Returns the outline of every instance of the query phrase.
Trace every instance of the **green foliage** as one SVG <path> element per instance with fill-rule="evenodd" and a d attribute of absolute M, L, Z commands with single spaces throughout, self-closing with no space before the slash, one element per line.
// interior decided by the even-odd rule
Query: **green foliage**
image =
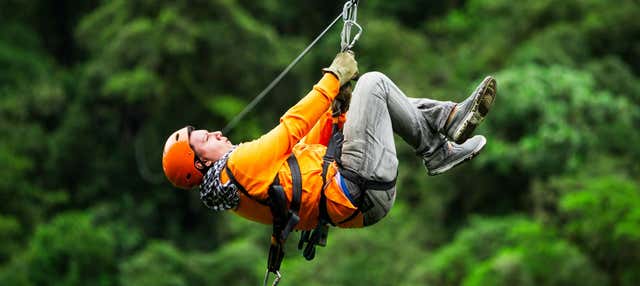
<path fill-rule="evenodd" d="M 0 263 L 4 263 L 16 253 L 18 252 L 19 247 L 18 239 L 21 231 L 21 227 L 19 223 L 15 217 L 8 216 L 0 216 Z"/>
<path fill-rule="evenodd" d="M 551 189 L 558 194 L 557 206 L 558 216 L 558 223 L 562 232 L 569 238 L 574 241 L 600 265 L 609 271 L 616 274 L 611 277 L 619 285 L 634 285 L 639 278 L 637 270 L 640 266 L 640 184 L 636 181 L 618 175 L 594 176 L 588 176 L 584 176 L 560 178 L 551 182 Z"/>
<path fill-rule="evenodd" d="M 637 67 L 638 52 L 631 40 L 638 35 L 638 22 L 630 20 L 640 14 L 640 7 L 632 0 L 617 1 L 616 6 L 601 0 L 591 0 L 587 1 L 573 0 L 560 2 L 551 0 L 531 1 L 520 3 L 504 0 L 475 0 L 467 2 L 463 9 L 453 11 L 439 20 L 426 22 L 425 30 L 438 39 L 448 60 L 457 64 L 452 68 L 463 78 L 486 73 L 488 69 L 501 67 L 505 65 L 535 63 L 580 65 L 599 55 L 615 55 L 622 58 L 633 67 Z"/>
<path fill-rule="evenodd" d="M 55 126 L 60 118 L 60 114 L 66 107 L 67 98 L 59 77 L 51 60 L 39 47 L 39 40 L 34 31 L 22 25 L 11 22 L 0 27 L 0 97 L 0 176 L 0 198 L 5 202 L 0 209 L 3 214 L 11 214 L 27 230 L 40 221 L 41 215 L 50 207 L 65 201 L 67 196 L 57 188 L 52 188 L 45 193 L 43 185 L 47 183 L 44 177 L 30 178 L 42 170 L 35 158 L 44 158 L 48 151 L 48 147 L 44 139 L 49 135 L 45 126 Z"/>
<path fill-rule="evenodd" d="M 429 252 L 423 247 L 427 234 L 422 228 L 420 218 L 409 215 L 409 209 L 403 205 L 395 205 L 392 213 L 381 222 L 365 229 L 344 230 L 340 229 L 331 229 L 326 248 L 317 247 L 316 258 L 311 262 L 314 266 L 310 268 L 310 262 L 303 259 L 302 252 L 290 247 L 287 253 L 287 259 L 283 264 L 287 281 L 293 285 L 349 285 L 353 284 L 362 285 L 398 285 L 402 282 L 408 270 L 413 268 L 416 263 Z M 295 243 L 299 235 L 293 235 Z"/>
<path fill-rule="evenodd" d="M 79 213 L 65 213 L 56 217 L 48 224 L 41 225 L 37 228 L 22 257 L 17 257 L 7 269 L 0 276 L 1 280 L 18 282 L 25 285 L 114 285 L 116 258 L 115 248 L 116 244 L 109 230 L 103 227 L 95 226 L 90 215 Z"/>
<path fill-rule="evenodd" d="M 639 246 L 640 238 L 640 186 L 635 182 L 616 177 L 605 177 L 603 178 L 592 178 L 579 182 L 574 182 L 579 189 L 574 192 L 569 192 L 560 199 L 560 211 L 569 216 L 566 229 L 571 235 L 575 235 L 586 241 L 589 238 L 597 237 L 597 234 L 609 236 L 604 239 L 595 239 L 586 243 L 602 243 L 609 246 L 611 251 L 614 246 L 628 250 L 630 255 L 640 253 L 628 247 Z M 594 249 L 598 245 L 591 245 Z"/>
<path fill-rule="evenodd" d="M 473 218 L 469 226 L 456 235 L 452 243 L 437 251 L 433 256 L 419 264 L 411 274 L 410 284 L 448 285 L 595 285 L 603 285 L 604 277 L 578 249 L 560 238 L 551 230 L 540 224 L 521 217 L 509 218 Z"/>
<path fill-rule="evenodd" d="M 139 253 L 131 257 L 129 261 L 125 262 L 121 267 L 122 277 L 122 285 L 187 285 L 184 277 L 184 267 L 185 259 L 179 251 L 170 245 L 163 243 L 158 243 L 150 242 L 148 246 Z"/>
<path fill-rule="evenodd" d="M 182 252 L 170 244 L 163 242 L 150 242 L 146 248 L 135 254 L 120 266 L 122 285 L 220 285 L 229 284 L 238 285 L 255 284 L 259 279 L 253 268 L 253 262 L 260 257 L 260 251 L 247 240 L 240 240 L 233 242 L 229 242 L 221 251 L 213 253 L 195 253 L 191 254 Z"/>
<path fill-rule="evenodd" d="M 514 167 L 539 176 L 546 176 L 560 172 L 576 170 L 585 164 L 591 152 L 599 154 L 626 152 L 638 159 L 636 149 L 630 142 L 640 142 L 640 137 L 635 133 L 630 133 L 622 139 L 616 135 L 633 129 L 640 120 L 640 108 L 627 98 L 604 91 L 597 90 L 593 76 L 587 73 L 559 66 L 546 67 L 534 66 L 506 70 L 497 76 L 500 83 L 500 92 L 506 96 L 500 98 L 502 106 L 492 116 L 492 120 L 487 124 L 497 142 L 489 147 L 489 154 L 483 158 L 496 165 L 499 170 L 507 171 Z M 608 137 L 607 141 L 600 140 Z"/>

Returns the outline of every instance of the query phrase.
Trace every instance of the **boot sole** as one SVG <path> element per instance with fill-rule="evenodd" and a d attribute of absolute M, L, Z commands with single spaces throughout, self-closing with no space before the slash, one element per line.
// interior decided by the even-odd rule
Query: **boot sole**
<path fill-rule="evenodd" d="M 485 137 L 482 137 L 482 142 L 471 152 L 466 156 L 462 157 L 457 160 L 450 163 L 434 170 L 428 170 L 428 175 L 433 176 L 441 174 L 463 163 L 472 159 L 479 154 L 482 149 L 483 149 L 487 142 Z"/>
<path fill-rule="evenodd" d="M 497 82 L 493 77 L 487 76 L 474 92 L 475 97 L 471 110 L 463 119 L 451 138 L 455 143 L 460 144 L 464 143 L 471 135 L 479 124 L 482 122 L 492 106 L 497 92 Z"/>

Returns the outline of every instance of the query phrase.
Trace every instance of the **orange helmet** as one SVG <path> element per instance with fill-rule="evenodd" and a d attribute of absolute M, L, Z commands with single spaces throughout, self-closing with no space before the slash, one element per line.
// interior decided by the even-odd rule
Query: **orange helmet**
<path fill-rule="evenodd" d="M 189 144 L 189 136 L 194 127 L 187 126 L 173 133 L 167 140 L 164 147 L 162 162 L 164 172 L 169 181 L 176 187 L 184 189 L 190 189 L 202 182 L 203 178 L 203 174 L 201 170 L 196 167 L 196 163 L 199 161 Z"/>

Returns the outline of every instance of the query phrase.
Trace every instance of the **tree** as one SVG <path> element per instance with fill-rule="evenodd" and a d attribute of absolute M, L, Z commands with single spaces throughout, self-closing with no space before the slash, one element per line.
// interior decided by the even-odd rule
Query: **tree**
<path fill-rule="evenodd" d="M 639 278 L 637 270 L 640 266 L 640 184 L 636 181 L 619 174 L 602 175 L 601 171 L 588 172 L 583 172 L 576 176 L 566 176 L 553 179 L 545 187 L 538 191 L 538 197 L 555 198 L 547 200 L 545 213 L 552 223 L 557 224 L 563 235 L 576 244 L 586 253 L 590 256 L 599 268 L 611 274 L 610 279 L 614 285 L 634 285 Z"/>
<path fill-rule="evenodd" d="M 41 225 L 37 228 L 24 253 L 20 256 L 16 256 L 12 263 L 0 276 L 5 281 L 10 281 L 25 285 L 115 285 L 116 265 L 116 244 L 109 230 L 105 227 L 95 226 L 90 215 L 82 213 L 64 213 L 55 217 L 50 223 Z"/>
<path fill-rule="evenodd" d="M 412 271 L 408 281 L 410 285 L 422 284 L 437 285 L 604 285 L 605 277 L 580 250 L 555 234 L 553 230 L 541 224 L 522 217 L 488 218 L 476 217 L 456 235 L 452 243 L 440 249 L 421 263 Z"/>

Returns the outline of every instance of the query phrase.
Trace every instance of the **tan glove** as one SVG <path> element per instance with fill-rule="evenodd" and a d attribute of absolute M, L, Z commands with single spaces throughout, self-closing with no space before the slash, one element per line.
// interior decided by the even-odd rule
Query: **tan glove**
<path fill-rule="evenodd" d="M 325 72 L 329 72 L 333 74 L 337 77 L 339 81 L 341 86 L 348 82 L 355 77 L 358 73 L 357 61 L 355 59 L 354 54 L 351 50 L 346 52 L 342 52 L 337 54 L 330 67 L 322 69 Z"/>
<path fill-rule="evenodd" d="M 350 105 L 350 101 L 352 96 L 352 92 L 353 88 L 351 83 L 347 83 L 339 89 L 341 90 L 332 103 L 332 112 L 335 113 L 339 111 L 339 114 L 346 113 L 348 110 Z"/>

